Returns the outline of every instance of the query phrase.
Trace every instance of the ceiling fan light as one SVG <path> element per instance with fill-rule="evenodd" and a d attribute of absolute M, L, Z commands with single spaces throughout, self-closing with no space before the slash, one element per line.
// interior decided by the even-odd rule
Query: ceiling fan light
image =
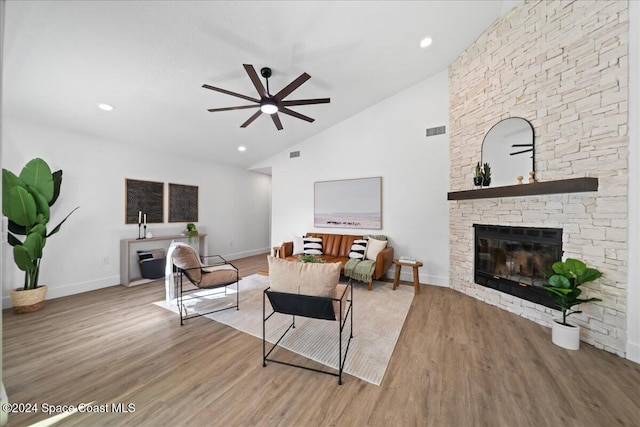
<path fill-rule="evenodd" d="M 261 104 L 260 108 L 263 113 L 268 114 L 274 114 L 278 112 L 278 108 L 274 101 L 269 99 L 268 99 L 261 101 Z"/>
<path fill-rule="evenodd" d="M 433 41 L 431 37 L 425 37 L 425 38 L 421 40 L 420 45 L 421 48 L 425 48 L 431 45 Z"/>

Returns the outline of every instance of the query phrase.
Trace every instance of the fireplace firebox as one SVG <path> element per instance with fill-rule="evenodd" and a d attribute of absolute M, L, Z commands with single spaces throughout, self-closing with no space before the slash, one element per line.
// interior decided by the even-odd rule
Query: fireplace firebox
<path fill-rule="evenodd" d="M 475 266 L 474 279 L 477 284 L 487 287 L 539 304 L 552 308 L 557 308 L 556 304 L 543 287 L 547 277 L 553 273 L 551 264 L 562 259 L 562 229 L 550 228 L 516 227 L 508 226 L 474 224 L 475 234 Z"/>

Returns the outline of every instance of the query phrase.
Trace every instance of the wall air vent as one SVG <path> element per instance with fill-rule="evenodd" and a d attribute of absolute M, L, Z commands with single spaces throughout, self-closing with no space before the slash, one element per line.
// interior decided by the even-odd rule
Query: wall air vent
<path fill-rule="evenodd" d="M 290 152 L 290 158 L 295 158 L 300 157 L 300 151 L 294 151 Z"/>
<path fill-rule="evenodd" d="M 446 126 L 438 126 L 440 127 L 427 128 L 426 131 L 426 137 L 429 137 L 444 134 L 446 133 Z"/>

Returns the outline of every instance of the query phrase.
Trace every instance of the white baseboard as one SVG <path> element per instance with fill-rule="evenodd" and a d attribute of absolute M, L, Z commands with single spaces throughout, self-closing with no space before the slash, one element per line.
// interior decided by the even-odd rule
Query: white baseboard
<path fill-rule="evenodd" d="M 120 277 L 117 275 L 84 282 L 76 283 L 53 287 L 49 286 L 47 293 L 46 300 L 58 298 L 90 291 L 112 286 L 120 285 Z M 228 254 L 224 254 L 223 257 L 228 260 L 232 260 L 246 257 L 256 255 L 269 253 L 270 249 L 268 247 L 258 249 Z M 9 295 L 2 297 L 2 308 L 5 309 L 12 307 Z"/>
<path fill-rule="evenodd" d="M 449 287 L 449 278 L 447 277 L 436 276 L 425 274 L 421 274 L 419 269 L 419 282 L 422 284 L 426 284 L 445 287 Z M 405 281 L 413 282 L 413 269 L 409 267 L 405 267 L 401 269 L 400 280 Z M 395 272 L 395 268 L 391 268 L 387 274 L 387 278 L 394 279 Z"/>
<path fill-rule="evenodd" d="M 626 358 L 629 360 L 640 364 L 640 344 L 635 343 L 627 342 L 626 354 Z"/>
<path fill-rule="evenodd" d="M 99 289 L 107 287 L 119 285 L 120 281 L 120 277 L 116 275 L 117 276 L 111 276 L 90 281 L 77 283 L 54 287 L 49 286 L 47 291 L 46 300 L 49 300 L 62 297 Z M 11 303 L 9 295 L 3 297 L 2 302 L 2 309 L 11 308 Z"/>
<path fill-rule="evenodd" d="M 270 247 L 262 248 L 247 251 L 239 252 L 235 253 L 225 254 L 221 255 L 228 260 L 233 260 L 261 254 L 270 254 Z"/>
<path fill-rule="evenodd" d="M 447 277 L 434 276 L 426 275 L 427 279 L 423 282 L 422 279 L 420 281 L 421 283 L 425 283 L 431 285 L 443 287 L 449 287 L 449 278 Z M 420 275 L 421 278 L 424 276 Z"/>

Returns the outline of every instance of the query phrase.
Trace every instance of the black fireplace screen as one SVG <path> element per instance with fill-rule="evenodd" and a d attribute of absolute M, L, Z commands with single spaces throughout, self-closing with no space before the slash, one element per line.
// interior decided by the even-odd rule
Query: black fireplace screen
<path fill-rule="evenodd" d="M 474 224 L 475 232 L 475 282 L 519 297 L 524 299 L 551 307 L 555 307 L 554 302 L 548 296 L 542 286 L 552 271 L 552 264 L 562 258 L 562 229 L 519 227 Z"/>

